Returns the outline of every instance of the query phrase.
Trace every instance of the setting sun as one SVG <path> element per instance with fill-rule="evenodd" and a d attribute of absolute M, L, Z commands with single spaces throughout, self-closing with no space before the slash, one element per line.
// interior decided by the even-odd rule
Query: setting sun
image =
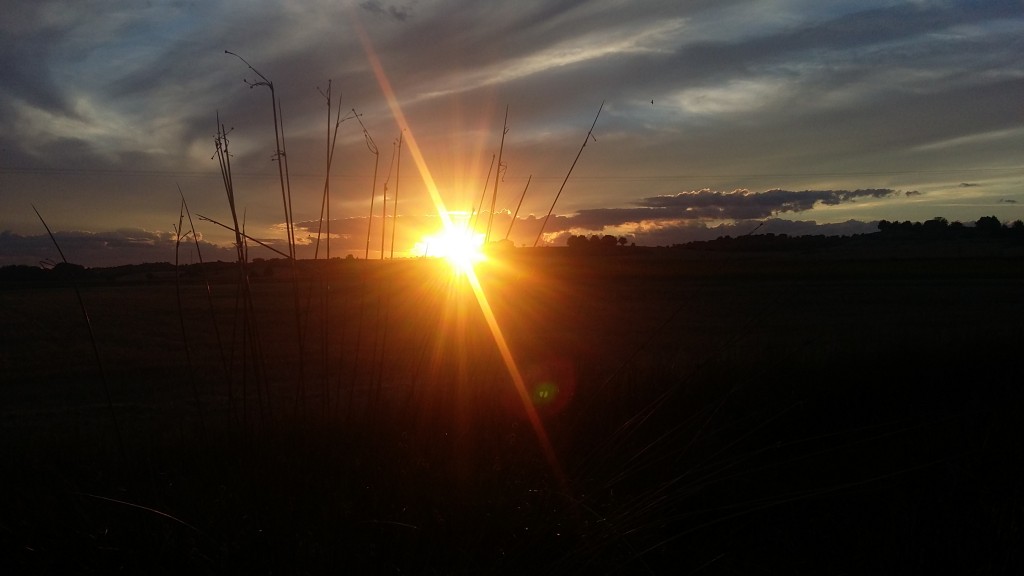
<path fill-rule="evenodd" d="M 443 258 L 449 262 L 455 270 L 463 272 L 471 268 L 473 264 L 480 261 L 484 258 L 482 250 L 484 235 L 467 228 L 453 226 L 448 229 L 433 235 L 426 236 L 416 244 L 415 253 L 422 256 Z"/>

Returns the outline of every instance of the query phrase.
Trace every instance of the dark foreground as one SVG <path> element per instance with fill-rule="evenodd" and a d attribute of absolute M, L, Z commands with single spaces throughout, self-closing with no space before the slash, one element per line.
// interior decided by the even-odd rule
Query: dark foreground
<path fill-rule="evenodd" d="M 162 574 L 477 573 L 644 573 L 703 574 L 1020 573 L 1024 565 L 1024 485 L 1017 469 L 1024 450 L 1020 348 L 1024 338 L 1024 260 L 995 253 L 967 258 L 838 254 L 661 254 L 623 251 L 607 256 L 519 250 L 481 268 L 481 283 L 551 448 L 547 454 L 467 283 L 434 262 L 342 262 L 300 269 L 295 284 L 289 266 L 255 265 L 248 306 L 230 269 L 212 275 L 210 297 L 200 275 L 80 283 L 94 333 L 90 336 L 71 284 L 11 284 L 0 288 L 3 373 L 0 390 L 0 572 L 7 574 L 132 573 Z"/>

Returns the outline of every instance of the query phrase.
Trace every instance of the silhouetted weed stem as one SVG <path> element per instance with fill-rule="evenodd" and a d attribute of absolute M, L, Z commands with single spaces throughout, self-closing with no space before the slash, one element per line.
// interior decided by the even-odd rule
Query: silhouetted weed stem
<path fill-rule="evenodd" d="M 293 298 L 294 321 L 296 333 L 295 341 L 299 351 L 298 374 L 298 384 L 295 391 L 294 408 L 301 423 L 306 421 L 304 417 L 306 396 L 306 370 L 305 347 L 306 337 L 303 318 L 296 255 L 292 202 L 285 140 L 284 136 L 283 111 L 278 100 L 278 120 L 280 124 L 280 158 L 284 165 L 286 196 L 287 201 L 285 215 L 287 220 L 289 251 L 291 257 L 289 261 L 290 267 Z"/>
<path fill-rule="evenodd" d="M 93 327 L 78 284 L 73 275 L 69 273 L 68 280 L 73 288 L 89 334 L 90 340 L 100 377 L 109 413 L 115 436 L 118 453 L 123 462 L 126 457 L 119 421 L 115 410 L 109 385 Z M 33 210 L 42 223 L 65 265 L 69 264 L 54 235 L 36 207 L 32 205 Z"/>
<path fill-rule="evenodd" d="M 507 231 L 504 239 L 508 239 L 511 232 L 516 221 L 517 216 L 522 204 L 529 186 L 532 179 L 532 173 L 528 178 L 526 185 L 525 185 L 518 204 L 516 209 L 512 217 Z"/>
<path fill-rule="evenodd" d="M 288 238 L 289 252 L 294 260 L 296 256 L 296 244 L 294 226 L 294 217 L 290 184 L 289 163 L 286 148 L 286 142 L 284 130 L 284 119 L 283 110 L 280 99 L 277 100 L 277 120 L 279 124 L 280 139 L 278 144 L 279 150 L 279 166 L 283 165 L 284 176 L 285 196 L 286 203 L 285 210 L 286 226 L 288 233 Z"/>
<path fill-rule="evenodd" d="M 396 155 L 395 144 L 393 141 L 392 157 L 389 163 L 388 173 L 383 185 L 382 198 L 382 219 L 380 259 L 382 261 L 385 257 L 385 245 L 387 226 L 387 202 L 388 188 L 392 171 L 394 167 L 395 155 Z"/>
<path fill-rule="evenodd" d="M 249 363 L 251 362 L 258 409 L 261 420 L 266 418 L 269 405 L 265 404 L 263 387 L 265 374 L 262 364 L 264 357 L 260 350 L 261 344 L 255 318 L 255 313 L 249 276 L 247 245 L 248 236 L 244 230 L 244 213 L 242 227 L 239 224 L 234 193 L 229 148 L 228 131 L 220 121 L 218 113 L 218 129 L 215 141 L 215 157 L 218 159 L 234 225 L 232 229 L 235 234 L 238 270 L 234 327 L 238 330 L 240 317 L 242 338 L 241 355 L 242 419 L 241 426 L 243 437 L 249 433 L 248 406 Z M 200 215 L 201 219 L 210 221 L 223 227 L 228 227 L 213 220 Z M 231 411 L 230 391 L 229 393 L 229 415 Z"/>
<path fill-rule="evenodd" d="M 178 189 L 186 215 L 190 225 L 190 231 L 195 247 L 200 266 L 199 267 L 203 278 L 208 305 L 211 323 L 214 331 L 217 347 L 221 362 L 222 374 L 226 383 L 229 382 L 230 374 L 229 364 L 226 355 L 214 304 L 211 283 L 204 265 L 204 261 L 200 244 L 188 206 L 180 187 L 178 185 Z M 228 393 L 230 396 L 230 385 L 228 385 Z"/>
<path fill-rule="evenodd" d="M 282 146 L 282 136 L 281 132 L 283 124 L 279 118 L 280 112 L 279 108 L 280 104 L 276 96 L 274 84 L 238 54 L 225 50 L 226 54 L 232 55 L 240 60 L 261 79 L 261 81 L 251 82 L 246 79 L 242 79 L 251 89 L 260 86 L 265 86 L 270 90 L 275 137 L 275 158 L 278 162 L 278 168 L 280 185 L 285 217 L 286 231 L 289 248 L 289 253 L 294 259 L 294 232 L 292 226 L 289 192 L 291 187 L 286 181 L 286 166 L 285 153 Z"/>
<path fill-rule="evenodd" d="M 238 232 L 238 237 L 246 241 L 250 241 L 287 259 L 291 257 L 289 255 L 266 243 L 265 243 L 242 232 Z M 197 213 L 197 216 L 200 220 L 205 221 L 229 230 L 234 230 L 233 228 L 214 219 Z"/>
<path fill-rule="evenodd" d="M 232 219 L 233 226 L 229 227 L 214 221 L 208 220 L 233 231 L 235 238 L 236 260 L 238 266 L 236 287 L 234 320 L 232 330 L 231 370 L 228 377 L 228 408 L 229 430 L 232 428 L 234 411 L 234 356 L 239 327 L 239 318 L 244 316 L 241 322 L 242 340 L 241 352 L 242 360 L 241 389 L 242 395 L 241 434 L 244 438 L 247 428 L 247 371 L 245 367 L 246 356 L 245 349 L 249 320 L 247 316 L 249 295 L 247 287 L 247 277 L 246 260 L 241 229 L 239 224 L 234 194 L 230 160 L 228 132 L 224 124 L 220 120 L 218 111 L 216 117 L 215 156 L 218 161 Z M 204 216 L 199 215 L 201 220 L 207 220 Z"/>
<path fill-rule="evenodd" d="M 292 202 L 286 145 L 284 135 L 283 112 L 280 99 L 276 97 L 275 87 L 272 81 L 256 69 L 238 54 L 225 50 L 226 54 L 232 55 L 240 60 L 262 80 L 252 82 L 242 79 L 251 88 L 264 85 L 270 90 L 275 137 L 275 159 L 278 164 L 278 168 L 288 248 L 292 275 L 296 341 L 300 357 L 298 369 L 298 383 L 295 396 L 295 408 L 296 412 L 304 410 L 305 402 L 305 335 L 303 329 L 301 302 L 299 291 L 297 266 L 295 262 L 296 248 Z"/>
<path fill-rule="evenodd" d="M 136 509 L 148 512 L 175 522 L 199 534 L 203 532 L 193 525 L 178 518 L 170 514 L 161 511 L 154 508 L 114 498 L 89 493 L 77 492 L 76 494 L 82 496 L 117 504 Z"/>
<path fill-rule="evenodd" d="M 352 112 L 362 128 L 365 143 L 369 151 L 374 157 L 374 169 L 371 187 L 370 204 L 368 219 L 366 243 L 364 258 L 368 260 L 373 214 L 374 202 L 379 164 L 379 151 L 377 147 L 362 121 L 360 116 L 353 107 Z"/>
<path fill-rule="evenodd" d="M 489 243 L 496 205 L 496 201 L 499 181 L 501 180 L 500 176 L 504 172 L 502 160 L 505 137 L 509 131 L 507 122 L 508 118 L 508 104 L 506 107 L 503 127 L 498 156 L 498 169 L 495 175 L 492 198 L 484 240 L 485 245 Z"/>
<path fill-rule="evenodd" d="M 486 192 L 490 181 L 490 177 L 493 172 L 496 156 L 495 154 L 492 154 L 492 158 L 487 176 L 484 183 L 479 203 L 472 212 L 468 225 L 469 230 L 471 231 L 475 230 L 479 215 L 482 210 L 484 201 L 486 196 Z"/>
<path fill-rule="evenodd" d="M 340 124 L 352 116 L 341 119 L 341 94 L 338 99 L 338 105 L 332 134 L 331 124 L 332 102 L 332 82 L 329 78 L 326 93 L 318 89 L 321 95 L 325 97 L 327 109 L 325 176 L 320 215 L 315 243 L 314 260 L 318 259 L 320 251 L 321 237 L 326 217 L 326 260 L 330 261 L 331 234 L 330 229 L 330 177 Z M 326 419 L 330 412 L 331 396 L 330 397 L 331 364 L 329 359 L 331 346 L 330 330 L 332 323 L 327 320 L 331 314 L 330 281 L 324 277 L 324 272 L 319 273 L 321 297 L 321 304 L 324 319 L 321 323 L 321 397 L 322 417 Z M 312 285 L 310 285 L 306 306 L 306 318 L 310 318 L 310 309 L 312 305 Z"/>
<path fill-rule="evenodd" d="M 596 141 L 593 132 L 605 102 L 603 100 L 593 123 L 585 138 L 583 143 L 580 148 L 579 151 L 563 181 L 543 222 L 533 245 L 535 248 L 539 242 L 551 214 L 569 178 L 585 147 L 592 138 Z"/>
<path fill-rule="evenodd" d="M 400 169 L 401 153 L 403 142 L 404 128 L 400 133 L 397 145 L 396 176 L 395 186 L 393 208 L 392 224 L 391 247 L 390 256 L 393 260 L 394 256 L 395 234 L 397 227 L 398 203 L 398 198 Z"/>
<path fill-rule="evenodd" d="M 206 427 L 203 410 L 195 375 L 195 369 L 192 354 L 185 322 L 181 289 L 180 248 L 182 239 L 192 232 L 183 233 L 183 224 L 185 216 L 185 202 L 182 196 L 178 223 L 174 225 L 175 237 L 175 260 L 174 264 L 175 274 L 175 289 L 179 321 L 186 358 L 188 377 L 192 390 L 200 425 L 201 440 L 205 441 Z"/>
<path fill-rule="evenodd" d="M 359 308 L 356 326 L 355 351 L 352 370 L 352 377 L 349 383 L 349 400 L 347 410 L 347 420 L 351 422 L 355 401 L 355 389 L 358 381 L 359 367 L 362 357 L 363 338 L 365 309 L 368 304 L 367 287 L 367 276 L 369 272 L 364 265 L 360 270 Z M 353 108 L 352 113 L 359 123 L 363 133 L 365 143 L 369 151 L 374 157 L 374 169 L 371 190 L 364 261 L 368 261 L 373 215 L 374 202 L 379 166 L 379 150 L 361 119 L 361 115 Z"/>

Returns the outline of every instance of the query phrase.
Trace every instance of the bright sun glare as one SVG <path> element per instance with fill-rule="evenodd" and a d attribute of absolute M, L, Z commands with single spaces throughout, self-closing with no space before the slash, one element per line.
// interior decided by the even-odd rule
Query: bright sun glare
<path fill-rule="evenodd" d="M 422 256 L 444 258 L 457 272 L 466 272 L 476 263 L 484 259 L 482 249 L 485 236 L 467 227 L 455 225 L 436 234 L 424 237 L 415 247 L 415 254 Z"/>

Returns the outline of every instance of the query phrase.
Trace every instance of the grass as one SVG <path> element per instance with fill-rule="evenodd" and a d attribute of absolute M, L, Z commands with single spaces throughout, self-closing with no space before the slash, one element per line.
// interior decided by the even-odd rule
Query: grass
<path fill-rule="evenodd" d="M 439 263 L 425 260 L 297 262 L 298 281 L 312 293 L 305 331 L 316 335 L 328 324 L 332 339 L 308 338 L 303 353 L 307 383 L 329 375 L 338 394 L 316 385 L 305 388 L 306 411 L 295 409 L 298 348 L 293 338 L 292 277 L 252 267 L 252 321 L 258 326 L 270 410 L 263 419 L 249 403 L 251 427 L 239 428 L 239 405 L 229 406 L 205 282 L 197 275 L 182 281 L 180 317 L 174 282 L 82 284 L 124 434 L 126 458 L 119 460 L 100 391 L 85 370 L 91 350 L 67 289 L 3 287 L 0 292 L 4 336 L 3 487 L 0 527 L 2 564 L 19 573 L 318 573 L 345 570 L 381 573 L 855 573 L 943 571 L 1011 574 L 1021 567 L 1023 501 L 1013 459 L 1021 449 L 1016 351 L 1022 337 L 1021 268 L 1018 260 L 835 260 L 817 255 L 689 258 L 588 257 L 557 250 L 517 250 L 481 271 L 482 283 L 529 383 L 556 382 L 560 401 L 537 405 L 563 471 L 560 477 L 547 464 L 474 302 Z M 211 275 L 211 292 L 221 336 L 231 334 L 236 285 Z M 201 407 L 195 404 L 179 324 L 185 323 Z M 376 315 L 377 301 L 389 302 L 389 313 Z"/>

